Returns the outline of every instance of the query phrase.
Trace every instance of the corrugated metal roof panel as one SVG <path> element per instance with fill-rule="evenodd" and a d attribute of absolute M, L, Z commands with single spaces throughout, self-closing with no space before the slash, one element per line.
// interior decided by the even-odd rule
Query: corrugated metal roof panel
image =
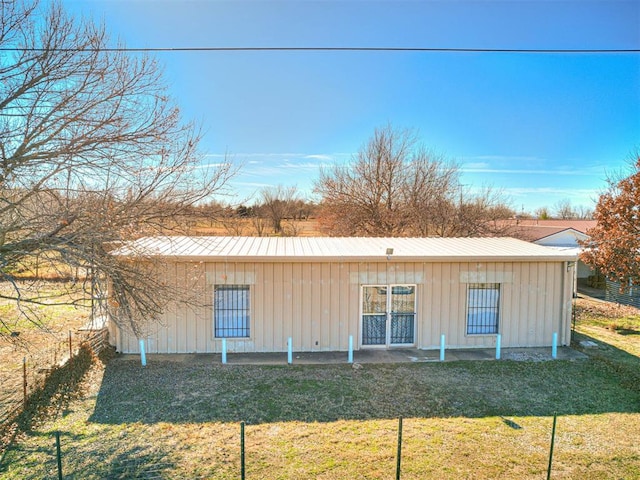
<path fill-rule="evenodd" d="M 121 256 L 151 256 L 174 257 L 189 259 L 209 259 L 222 256 L 226 261 L 259 261 L 263 262 L 280 261 L 334 261 L 387 260 L 387 248 L 394 249 L 390 258 L 401 261 L 461 261 L 482 259 L 486 261 L 541 261 L 574 261 L 575 254 L 511 238 L 439 238 L 319 237 L 183 237 L 146 237 L 125 245 L 112 253 Z"/>

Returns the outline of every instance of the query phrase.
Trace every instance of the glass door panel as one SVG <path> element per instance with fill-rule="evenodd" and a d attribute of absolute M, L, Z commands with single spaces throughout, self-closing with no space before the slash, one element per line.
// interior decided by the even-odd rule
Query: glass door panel
<path fill-rule="evenodd" d="M 362 303 L 362 345 L 386 345 L 386 333 L 387 315 L 386 311 L 387 305 L 387 286 L 363 286 Z"/>
<path fill-rule="evenodd" d="M 391 287 L 390 310 L 390 344 L 414 344 L 415 320 L 415 286 L 396 285 Z"/>

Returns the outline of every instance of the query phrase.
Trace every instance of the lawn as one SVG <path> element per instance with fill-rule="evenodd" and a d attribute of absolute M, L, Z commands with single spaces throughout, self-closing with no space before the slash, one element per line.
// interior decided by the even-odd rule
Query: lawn
<path fill-rule="evenodd" d="M 60 433 L 64 478 L 91 479 L 116 478 L 240 478 L 240 421 L 246 422 L 245 435 L 247 478 L 288 479 L 362 479 L 395 478 L 398 417 L 403 416 L 402 478 L 505 478 L 538 479 L 546 477 L 553 413 L 558 413 L 552 478 L 640 478 L 640 387 L 634 374 L 640 367 L 638 352 L 640 318 L 635 311 L 624 317 L 624 334 L 609 325 L 623 320 L 598 316 L 602 307 L 581 301 L 577 328 L 579 339 L 592 339 L 597 346 L 583 349 L 590 357 L 584 360 L 529 362 L 500 361 L 370 365 L 357 370 L 348 365 L 306 366 L 257 366 L 213 364 L 208 356 L 150 360 L 146 369 L 140 366 L 138 357 L 115 357 L 102 368 L 100 361 L 88 375 L 79 399 L 68 401 L 57 416 L 41 422 L 20 438 L 1 460 L 0 479 L 51 478 L 56 476 L 54 432 Z"/>
<path fill-rule="evenodd" d="M 79 339 L 75 332 L 87 323 L 89 316 L 89 309 L 77 304 L 83 299 L 80 286 L 71 282 L 23 280 L 18 283 L 22 299 L 38 297 L 40 302 L 36 303 L 23 302 L 19 304 L 9 298 L 16 294 L 13 284 L 6 282 L 0 282 L 0 305 L 0 422 L 4 421 L 9 413 L 22 406 L 23 396 L 23 367 L 26 367 L 27 379 L 27 389 L 30 393 L 39 384 L 51 365 L 66 361 L 69 350 L 69 334 L 72 338 L 72 349 L 78 345 Z"/>

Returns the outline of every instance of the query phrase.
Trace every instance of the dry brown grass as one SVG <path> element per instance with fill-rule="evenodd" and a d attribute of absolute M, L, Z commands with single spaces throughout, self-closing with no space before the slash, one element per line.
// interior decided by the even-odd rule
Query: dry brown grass
<path fill-rule="evenodd" d="M 69 331 L 73 333 L 87 323 L 89 319 L 89 309 L 82 307 L 77 307 L 69 304 L 78 297 L 72 285 L 62 282 L 38 282 L 38 292 L 48 304 L 38 305 L 25 304 L 19 307 L 15 301 L 7 300 L 0 301 L 0 314 L 2 318 L 2 324 L 0 328 L 0 372 L 17 365 L 21 365 L 24 357 L 28 360 L 37 358 L 44 352 L 52 349 L 56 343 L 68 341 Z M 5 290 L 7 294 L 11 294 L 12 287 L 6 283 L 0 283 L 0 291 Z M 29 284 L 25 282 L 24 286 L 23 295 L 29 295 Z M 69 303 L 64 306 L 58 303 Z"/>
<path fill-rule="evenodd" d="M 63 363 L 69 356 L 69 336 L 71 332 L 72 349 L 77 348 L 79 341 L 76 331 L 88 322 L 88 310 L 67 305 L 24 305 L 19 307 L 15 301 L 5 300 L 0 303 L 0 314 L 2 318 L 0 329 L 0 422 L 7 421 L 8 417 L 22 407 L 24 399 L 23 386 L 25 366 L 27 378 L 27 392 L 31 393 L 42 384 L 46 375 L 51 367 Z M 68 284 L 57 282 L 37 282 L 39 292 L 52 303 L 57 300 L 70 301 L 75 298 L 72 287 Z M 4 294 L 12 294 L 12 288 L 8 283 L 0 284 L 0 291 Z M 23 294 L 28 295 L 30 288 L 35 286 L 33 282 L 22 282 Z"/>
<path fill-rule="evenodd" d="M 201 222 L 195 225 L 190 228 L 189 234 L 196 235 L 231 236 L 259 236 L 253 224 L 251 219 L 243 219 L 239 218 L 230 222 L 219 220 L 214 220 L 207 222 Z M 324 236 L 320 230 L 317 219 L 308 219 L 306 220 L 285 220 L 283 224 L 285 232 L 291 236 L 310 237 Z M 267 225 L 263 232 L 264 236 L 275 235 L 270 227 L 266 218 L 263 222 Z"/>

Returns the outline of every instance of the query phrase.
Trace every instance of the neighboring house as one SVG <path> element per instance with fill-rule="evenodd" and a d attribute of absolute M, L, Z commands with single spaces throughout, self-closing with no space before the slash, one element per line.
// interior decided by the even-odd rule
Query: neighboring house
<path fill-rule="evenodd" d="M 596 220 L 522 220 L 513 224 L 513 234 L 519 238 L 540 245 L 552 247 L 570 254 L 579 255 L 582 249 L 578 242 L 588 240 L 587 230 L 596 226 Z M 581 284 L 586 284 L 588 277 L 595 275 L 594 269 L 578 259 L 575 280 L 575 289 Z"/>
<path fill-rule="evenodd" d="M 590 239 L 586 232 L 597 225 L 595 220 L 521 220 L 512 223 L 512 234 L 517 237 L 540 245 L 548 246 L 569 253 L 579 255 L 582 249 L 578 242 Z M 603 292 L 597 295 L 607 301 L 634 306 L 640 309 L 640 287 L 634 286 L 621 291 L 619 283 L 611 280 L 598 273 L 591 267 L 583 262 L 578 257 L 574 292 L 586 286 L 594 288 Z M 589 290 L 589 294 L 594 294 L 594 290 Z"/>
<path fill-rule="evenodd" d="M 220 352 L 224 337 L 230 352 L 284 352 L 291 336 L 294 351 L 347 351 L 351 335 L 355 349 L 407 347 L 438 349 L 443 333 L 447 348 L 485 348 L 495 346 L 498 333 L 503 347 L 531 347 L 550 346 L 555 332 L 561 345 L 569 344 L 575 255 L 510 238 L 374 238 L 150 237 L 141 239 L 114 252 L 118 256 L 134 260 L 138 254 L 163 260 L 162 272 L 171 272 L 169 281 L 177 286 L 186 285 L 195 279 L 203 298 L 201 307 L 171 307 L 158 321 L 150 324 L 143 338 L 150 353 L 197 353 Z M 134 335 L 112 324 L 110 337 L 119 352 L 137 353 L 139 342 Z"/>

